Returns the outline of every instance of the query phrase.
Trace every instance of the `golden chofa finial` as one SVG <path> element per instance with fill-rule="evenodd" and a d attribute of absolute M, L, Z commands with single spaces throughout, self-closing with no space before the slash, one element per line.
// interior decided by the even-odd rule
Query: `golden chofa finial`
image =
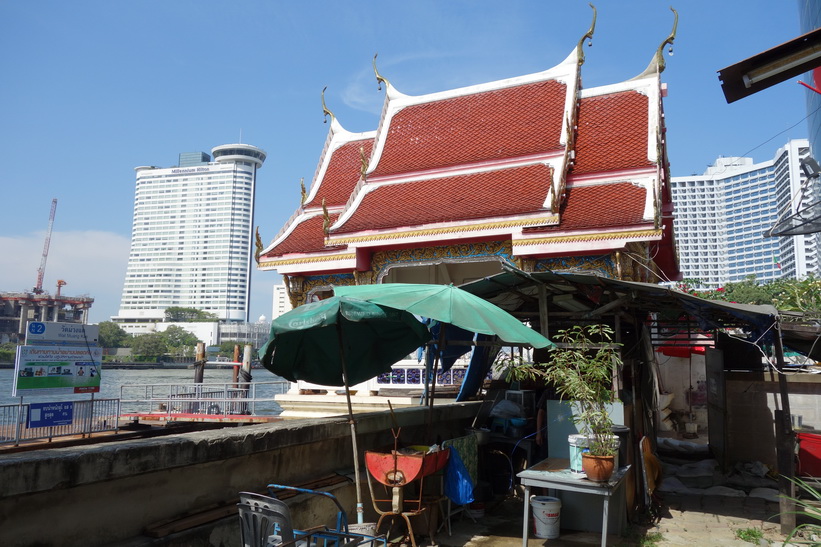
<path fill-rule="evenodd" d="M 583 45 L 585 40 L 589 40 L 588 45 L 589 47 L 592 46 L 592 41 L 596 23 L 597 15 L 597 11 L 594 5 L 591 2 L 589 5 L 593 11 L 593 19 L 591 25 L 586 34 L 582 36 L 577 45 L 577 49 L 579 53 L 579 65 L 583 64 L 585 59 L 583 49 Z"/>
<path fill-rule="evenodd" d="M 300 180 L 301 198 L 301 203 L 303 206 L 308 197 L 304 183 L 304 178 L 303 176 Z"/>
<path fill-rule="evenodd" d="M 380 85 L 385 82 L 386 88 L 389 84 L 388 80 L 381 76 L 377 70 L 376 61 L 378 53 L 374 55 L 373 62 L 373 67 L 376 78 L 378 82 L 378 88 L 381 92 L 382 87 Z"/>
<path fill-rule="evenodd" d="M 678 14 L 676 10 L 670 5 L 670 9 L 674 14 L 674 22 L 672 30 L 670 34 L 661 44 L 657 50 L 656 54 L 656 58 L 658 66 L 658 72 L 662 73 L 666 65 L 663 55 L 663 50 L 666 45 L 669 45 L 668 53 L 672 56 L 673 54 L 673 43 L 677 32 Z"/>
<path fill-rule="evenodd" d="M 325 86 L 322 91 L 321 95 L 321 99 L 323 112 L 324 122 L 322 123 L 327 123 L 327 117 L 330 116 L 332 121 L 332 123 L 335 118 L 334 114 L 327 108 L 324 96 L 327 86 Z"/>

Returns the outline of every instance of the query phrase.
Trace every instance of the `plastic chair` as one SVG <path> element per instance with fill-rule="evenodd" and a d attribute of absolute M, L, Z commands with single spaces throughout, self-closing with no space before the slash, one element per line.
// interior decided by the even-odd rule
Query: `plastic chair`
<path fill-rule="evenodd" d="M 244 547 L 304 547 L 323 546 L 346 547 L 358 545 L 363 538 L 329 530 L 324 526 L 319 526 L 306 530 L 293 530 L 289 507 L 283 501 L 263 495 L 241 491 L 238 505 L 240 521 L 242 543 Z"/>
<path fill-rule="evenodd" d="M 291 486 L 272 483 L 267 485 L 267 490 L 270 496 L 278 501 L 282 501 L 276 498 L 278 491 L 283 490 L 324 497 L 334 503 L 337 509 L 336 529 L 331 531 L 344 533 L 349 537 L 353 539 L 359 538 L 359 545 L 369 545 L 373 547 L 380 543 L 383 547 L 387 547 L 387 539 L 384 535 L 378 536 L 368 535 L 363 533 L 350 531 L 347 516 L 341 505 L 335 496 L 329 492 L 318 490 L 314 490 Z"/>

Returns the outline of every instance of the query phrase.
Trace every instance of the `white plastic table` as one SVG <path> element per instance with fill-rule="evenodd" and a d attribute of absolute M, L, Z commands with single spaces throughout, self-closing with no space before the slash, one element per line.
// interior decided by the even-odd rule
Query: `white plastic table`
<path fill-rule="evenodd" d="M 523 531 L 523 547 L 527 547 L 529 531 L 530 495 L 530 490 L 532 486 L 563 491 L 577 492 L 603 496 L 602 521 L 602 535 L 601 546 L 606 547 L 609 507 L 611 498 L 623 484 L 628 470 L 630 466 L 622 467 L 616 471 L 608 482 L 601 483 L 578 477 L 569 470 L 569 459 L 548 458 L 517 474 L 525 488 Z"/>

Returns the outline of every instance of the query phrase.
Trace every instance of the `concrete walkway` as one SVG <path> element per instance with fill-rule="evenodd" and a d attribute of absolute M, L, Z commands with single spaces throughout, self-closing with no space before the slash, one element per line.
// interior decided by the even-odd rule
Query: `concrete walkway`
<path fill-rule="evenodd" d="M 760 530 L 763 536 L 761 545 L 781 545 L 784 539 L 780 532 L 778 517 L 772 518 L 780 511 L 777 503 L 758 498 L 742 498 L 721 496 L 677 495 L 667 494 L 663 502 L 660 518 L 656 523 L 644 525 L 630 525 L 625 536 L 608 536 L 607 546 L 656 546 L 660 547 L 743 546 L 752 544 L 737 538 L 736 531 Z M 435 536 L 434 543 L 421 538 L 419 545 L 438 545 L 442 547 L 518 547 L 522 545 L 522 521 L 523 501 L 515 496 L 487 505 L 485 516 L 474 522 L 467 517 L 460 516 L 454 517 L 451 536 L 443 529 Z M 597 546 L 601 544 L 601 534 L 562 530 L 560 538 L 547 540 L 530 537 L 528 547 L 542 546 L 561 547 Z"/>

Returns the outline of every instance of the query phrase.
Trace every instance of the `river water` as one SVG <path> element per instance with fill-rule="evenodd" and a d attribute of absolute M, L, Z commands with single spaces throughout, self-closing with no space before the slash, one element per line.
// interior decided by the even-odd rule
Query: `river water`
<path fill-rule="evenodd" d="M 151 369 L 135 370 L 106 368 L 102 367 L 100 392 L 93 395 L 95 399 L 121 398 L 121 386 L 130 386 L 146 384 L 188 384 L 194 382 L 194 370 L 186 368 L 178 369 Z M 281 387 L 262 383 L 282 381 L 283 379 L 264 369 L 252 369 L 252 381 L 261 383 L 256 388 L 256 397 L 263 399 L 271 399 L 275 394 L 284 392 Z M 87 400 L 91 398 L 90 394 L 76 394 L 60 392 L 48 395 L 24 395 L 23 403 L 36 403 Z M 0 369 L 0 405 L 20 403 L 20 398 L 12 396 L 14 369 Z M 217 369 L 206 368 L 203 379 L 204 383 L 231 383 L 233 376 L 233 370 L 229 368 Z M 281 413 L 281 408 L 275 402 L 260 402 L 255 405 L 255 414 L 270 414 L 275 415 Z M 133 388 L 130 393 L 134 393 Z"/>

